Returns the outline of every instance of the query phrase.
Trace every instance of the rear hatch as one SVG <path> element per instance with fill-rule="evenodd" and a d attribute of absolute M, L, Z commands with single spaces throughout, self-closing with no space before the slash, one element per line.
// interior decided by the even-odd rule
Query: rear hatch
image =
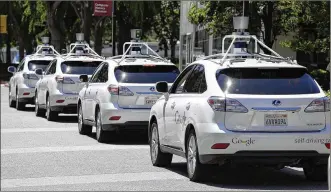
<path fill-rule="evenodd" d="M 39 68 L 40 68 L 44 71 L 45 71 L 51 60 L 32 60 L 28 62 L 28 66 L 29 72 L 23 74 L 24 80 L 25 78 L 26 85 L 32 88 L 34 88 L 36 84 L 39 79 L 39 78 L 35 73 L 34 71 Z"/>
<path fill-rule="evenodd" d="M 318 84 L 308 75 L 305 68 L 278 68 L 274 69 L 244 68 L 230 68 L 218 72 L 217 77 L 218 83 L 221 89 L 226 93 L 225 110 L 225 128 L 232 131 L 271 132 L 306 131 L 316 131 L 325 128 L 326 118 L 326 113 L 329 109 L 329 100 L 321 93 Z"/>
<path fill-rule="evenodd" d="M 64 93 L 67 94 L 78 94 L 81 89 L 83 88 L 84 84 L 80 82 L 80 78 L 79 80 L 80 75 L 89 75 L 89 79 L 93 73 L 102 61 L 65 61 L 61 63 L 61 70 L 63 74 L 62 76 L 57 76 L 56 79 L 58 82 L 59 89 Z"/>
<path fill-rule="evenodd" d="M 138 108 L 143 109 L 150 109 L 153 105 L 158 99 L 162 95 L 155 90 L 155 84 L 160 81 L 164 81 L 168 82 L 170 86 L 178 76 L 179 72 L 178 68 L 174 65 L 148 65 L 124 65 L 116 67 L 114 72 L 116 78 L 118 82 L 118 104 L 121 108 L 136 109 Z"/>

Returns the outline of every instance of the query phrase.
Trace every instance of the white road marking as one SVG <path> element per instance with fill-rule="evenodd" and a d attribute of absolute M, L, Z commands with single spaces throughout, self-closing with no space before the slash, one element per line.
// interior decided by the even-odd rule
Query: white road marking
<path fill-rule="evenodd" d="M 1 190 L 4 188 L 27 187 L 46 186 L 63 185 L 84 184 L 118 182 L 125 182 L 142 181 L 165 180 L 183 180 L 188 178 L 178 174 L 170 171 L 168 172 L 153 172 L 131 173 L 110 174 L 94 175 L 72 176 L 50 177 L 35 178 L 13 179 L 7 179 L 1 180 Z"/>
<path fill-rule="evenodd" d="M 21 133 L 28 132 L 68 132 L 77 131 L 78 133 L 78 128 L 76 127 L 69 127 L 67 128 L 13 128 L 1 129 L 1 133 L 18 133 L 23 132 Z"/>
<path fill-rule="evenodd" d="M 147 145 L 138 145 L 134 146 L 130 145 L 113 145 L 102 144 L 98 145 L 80 146 L 74 146 L 54 147 L 45 147 L 25 148 L 17 148 L 1 149 L 1 155 L 12 154 L 20 154 L 33 153 L 54 152 L 59 152 L 80 151 L 93 151 L 114 150 L 119 150 L 140 149 L 147 149 L 150 147 Z"/>

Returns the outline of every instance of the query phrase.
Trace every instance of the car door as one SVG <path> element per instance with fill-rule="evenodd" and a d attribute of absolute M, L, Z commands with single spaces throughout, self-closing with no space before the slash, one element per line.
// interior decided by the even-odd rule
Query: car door
<path fill-rule="evenodd" d="M 11 89 L 11 91 L 10 89 L 12 95 L 16 95 L 17 94 L 16 92 L 16 88 L 20 82 L 23 82 L 23 79 L 22 72 L 24 68 L 25 59 L 23 59 L 20 63 L 17 68 L 17 70 L 12 79 L 11 86 L 10 84 Z"/>
<path fill-rule="evenodd" d="M 43 70 L 43 75 L 42 75 L 40 80 L 38 81 L 40 81 L 37 85 L 36 90 L 37 88 L 37 94 L 36 96 L 38 99 L 39 104 L 44 104 L 43 99 L 43 93 L 44 89 L 43 85 L 45 77 L 45 75 L 49 73 L 49 70 L 53 62 L 51 61 L 50 63 L 45 70 L 44 72 Z"/>
<path fill-rule="evenodd" d="M 178 104 L 177 100 L 180 96 L 183 90 L 183 87 L 187 79 L 195 66 L 193 65 L 188 67 L 179 75 L 179 76 L 174 83 L 169 92 L 169 98 L 165 101 L 164 108 L 164 124 L 165 128 L 164 143 L 172 147 L 175 147 L 175 144 L 174 139 L 176 135 L 176 124 L 179 123 L 180 115 L 178 109 Z"/>
<path fill-rule="evenodd" d="M 46 94 L 48 90 L 48 83 L 52 81 L 54 77 L 55 71 L 56 73 L 56 68 L 57 60 L 53 60 L 50 65 L 49 68 L 44 76 L 40 86 L 41 86 L 41 104 L 46 104 Z"/>
<path fill-rule="evenodd" d="M 184 148 L 185 144 L 184 142 L 186 128 L 189 123 L 194 123 L 198 117 L 197 115 L 201 107 L 198 105 L 202 102 L 206 102 L 207 100 L 203 98 L 202 93 L 206 91 L 207 87 L 206 88 L 206 83 L 204 70 L 204 66 L 197 64 L 185 82 L 183 92 L 178 94 L 178 97 L 176 98 L 177 108 L 177 112 L 178 116 L 176 118 L 176 123 L 174 129 L 174 134 L 172 139 L 174 147 L 180 147 Z"/>
<path fill-rule="evenodd" d="M 92 95 L 93 94 L 93 88 L 95 84 L 96 83 L 100 80 L 98 80 L 99 78 L 100 72 L 104 64 L 105 63 L 101 63 L 99 67 L 96 70 L 92 76 L 89 82 L 88 83 L 88 87 L 86 88 L 84 100 L 85 106 L 83 106 L 84 108 L 84 113 L 85 119 L 90 121 L 94 121 L 93 114 L 94 114 L 92 110 L 93 110 L 94 107 L 92 106 L 93 102 L 92 100 L 93 100 L 94 95 Z M 92 94 L 91 95 L 91 90 L 92 92 Z"/>

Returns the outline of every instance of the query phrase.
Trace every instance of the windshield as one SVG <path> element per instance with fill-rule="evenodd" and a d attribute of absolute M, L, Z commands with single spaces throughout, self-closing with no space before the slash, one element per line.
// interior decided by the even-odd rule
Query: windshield
<path fill-rule="evenodd" d="M 216 75 L 217 80 L 220 87 L 225 93 L 236 94 L 242 94 L 265 95 L 281 95 L 304 94 L 308 94 L 321 93 L 317 85 L 311 76 L 307 74 L 305 69 L 290 68 L 270 69 L 246 68 L 228 68 L 230 69 L 219 70 Z"/>
<path fill-rule="evenodd" d="M 45 71 L 47 67 L 51 61 L 52 60 L 33 60 L 28 62 L 28 67 L 29 71 L 33 71 L 39 68 L 40 68 L 44 71 Z"/>
<path fill-rule="evenodd" d="M 61 69 L 64 74 L 82 74 L 91 75 L 99 65 L 102 61 L 66 61 L 61 64 Z"/>
<path fill-rule="evenodd" d="M 123 83 L 155 83 L 161 81 L 165 81 L 172 84 L 177 77 L 180 72 L 179 71 L 177 67 L 172 65 L 145 65 L 147 66 L 141 65 L 126 65 L 124 66 L 120 66 L 116 68 L 115 69 L 115 76 L 118 82 Z"/>

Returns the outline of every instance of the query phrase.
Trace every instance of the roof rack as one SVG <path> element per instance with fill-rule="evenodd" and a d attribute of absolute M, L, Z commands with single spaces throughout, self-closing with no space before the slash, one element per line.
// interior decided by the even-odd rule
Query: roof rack
<path fill-rule="evenodd" d="M 49 37 L 41 37 L 43 45 L 42 43 L 42 45 L 38 45 L 36 49 L 36 52 L 30 56 L 60 56 L 60 55 L 55 49 L 53 46 L 48 44 L 49 42 Z"/>
<path fill-rule="evenodd" d="M 223 37 L 222 44 L 222 51 L 221 53 L 208 56 L 198 59 L 203 60 L 221 57 L 220 65 L 222 65 L 227 60 L 233 61 L 239 58 L 244 59 L 251 58 L 268 61 L 279 61 L 286 62 L 292 64 L 297 64 L 296 62 L 288 58 L 283 57 L 273 50 L 266 45 L 261 41 L 254 35 L 250 35 L 249 33 L 244 30 L 248 28 L 248 17 L 233 17 L 233 24 L 236 31 L 231 35 L 227 35 Z M 258 53 L 258 47 L 260 46 L 264 48 L 274 54 L 276 56 Z M 247 50 L 248 45 L 253 41 L 254 41 L 253 47 L 255 52 L 251 53 Z M 232 39 L 228 49 L 225 51 L 225 39 Z"/>
<path fill-rule="evenodd" d="M 91 48 L 90 47 L 84 40 L 84 34 L 82 33 L 77 33 L 76 36 L 77 42 L 75 43 L 71 43 L 69 49 L 70 47 L 70 51 L 66 54 L 62 54 L 62 57 L 63 55 L 65 59 L 69 57 L 78 56 L 85 56 L 98 58 L 102 59 L 106 59 L 105 58 L 99 55 Z"/>

